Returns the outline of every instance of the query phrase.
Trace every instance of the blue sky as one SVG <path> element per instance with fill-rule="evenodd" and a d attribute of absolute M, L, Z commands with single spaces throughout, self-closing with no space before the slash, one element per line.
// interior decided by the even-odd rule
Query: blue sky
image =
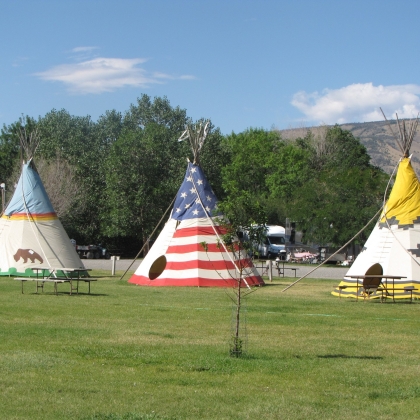
<path fill-rule="evenodd" d="M 151 96 L 167 96 L 171 104 L 187 109 L 187 115 L 194 119 L 209 118 L 224 134 L 243 131 L 250 127 L 282 129 L 313 125 L 382 120 L 379 107 L 383 108 L 387 116 L 414 117 L 420 109 L 420 55 L 418 51 L 420 4 L 419 0 L 347 0 L 240 0 L 166 0 L 147 1 L 143 0 L 0 0 L 1 25 L 0 98 L 0 125 L 13 123 L 23 114 L 37 118 L 54 109 L 65 109 L 73 115 L 90 115 L 94 121 L 108 110 L 126 111 L 143 92 Z"/>

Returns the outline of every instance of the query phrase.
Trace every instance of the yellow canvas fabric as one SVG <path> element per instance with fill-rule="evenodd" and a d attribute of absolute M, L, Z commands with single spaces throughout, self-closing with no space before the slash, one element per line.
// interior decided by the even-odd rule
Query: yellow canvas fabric
<path fill-rule="evenodd" d="M 412 225 L 416 219 L 420 218 L 420 184 L 416 174 L 412 166 L 409 158 L 403 158 L 399 165 L 396 180 L 379 222 L 384 223 L 388 220 L 395 218 L 395 222 L 397 222 L 399 226 L 406 225 Z"/>

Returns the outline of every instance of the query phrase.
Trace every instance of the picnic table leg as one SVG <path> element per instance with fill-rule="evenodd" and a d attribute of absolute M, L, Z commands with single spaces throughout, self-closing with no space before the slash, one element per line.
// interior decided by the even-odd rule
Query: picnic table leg
<path fill-rule="evenodd" d="M 36 280 L 36 294 L 38 294 L 38 289 L 42 289 L 42 293 L 43 291 L 44 283 L 45 282 Z"/>
<path fill-rule="evenodd" d="M 356 299 L 358 302 L 358 295 L 359 297 L 358 291 L 359 293 L 359 288 L 358 279 L 356 279 Z"/>
<path fill-rule="evenodd" d="M 393 303 L 395 303 L 395 280 L 394 278 L 392 279 L 393 283 Z"/>

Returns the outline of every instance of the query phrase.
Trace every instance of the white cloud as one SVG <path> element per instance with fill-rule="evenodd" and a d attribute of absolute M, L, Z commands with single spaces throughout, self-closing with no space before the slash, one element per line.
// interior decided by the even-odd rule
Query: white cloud
<path fill-rule="evenodd" d="M 326 89 L 320 93 L 316 92 L 308 93 L 302 91 L 294 94 L 291 104 L 297 108 L 312 122 L 330 124 L 352 122 L 365 122 L 382 120 L 383 116 L 379 108 L 381 107 L 388 119 L 395 118 L 396 112 L 399 118 L 411 118 L 416 117 L 420 109 L 420 85 L 413 85 L 375 86 L 371 83 L 364 84 L 354 84 L 338 89 Z"/>
<path fill-rule="evenodd" d="M 96 50 L 100 49 L 99 48 L 94 46 L 80 46 L 74 48 L 70 51 L 71 53 L 71 58 L 78 62 L 85 61 L 86 61 L 93 58 L 98 56 L 98 54 L 95 54 Z"/>
<path fill-rule="evenodd" d="M 113 91 L 120 88 L 127 87 L 146 87 L 158 83 L 162 83 L 166 80 L 191 78 L 191 76 L 183 76 L 177 77 L 158 72 L 150 73 L 138 65 L 145 63 L 147 59 L 138 58 L 132 59 L 110 58 L 99 57 L 74 64 L 65 64 L 56 66 L 48 70 L 35 74 L 43 80 L 60 82 L 67 86 L 69 91 L 76 94 L 87 94 L 91 93 L 96 94 Z M 75 52 L 89 52 L 95 47 L 78 47 L 73 50 Z"/>
<path fill-rule="evenodd" d="M 71 50 L 72 52 L 77 53 L 84 52 L 82 53 L 91 52 L 95 50 L 99 48 L 98 47 L 90 46 L 83 46 L 81 47 L 76 47 Z"/>

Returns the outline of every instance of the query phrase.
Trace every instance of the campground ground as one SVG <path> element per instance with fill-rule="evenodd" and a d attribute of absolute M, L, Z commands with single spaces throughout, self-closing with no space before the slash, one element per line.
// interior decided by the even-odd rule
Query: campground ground
<path fill-rule="evenodd" d="M 420 302 L 381 303 L 374 300 L 367 302 L 336 298 L 329 293 L 340 280 L 341 273 L 334 279 L 305 279 L 286 292 L 281 291 L 295 278 L 278 278 L 249 296 L 247 306 L 248 351 L 246 357 L 235 359 L 228 355 L 231 307 L 224 288 L 159 288 L 134 286 L 119 278 L 121 271 L 113 278 L 109 276 L 110 261 L 107 269 L 91 271 L 100 280 L 92 286 L 92 294 L 88 295 L 82 283 L 80 295 L 69 296 L 66 285 L 59 285 L 59 296 L 52 294 L 52 285 L 41 294 L 35 294 L 31 283 L 25 286 L 25 294 L 21 294 L 19 282 L 0 277 L 0 419 L 74 419 L 93 420 L 178 419 L 416 419 L 420 411 L 419 360 L 418 351 L 420 332 Z M 339 273 L 341 269 L 332 266 L 329 271 Z"/>

